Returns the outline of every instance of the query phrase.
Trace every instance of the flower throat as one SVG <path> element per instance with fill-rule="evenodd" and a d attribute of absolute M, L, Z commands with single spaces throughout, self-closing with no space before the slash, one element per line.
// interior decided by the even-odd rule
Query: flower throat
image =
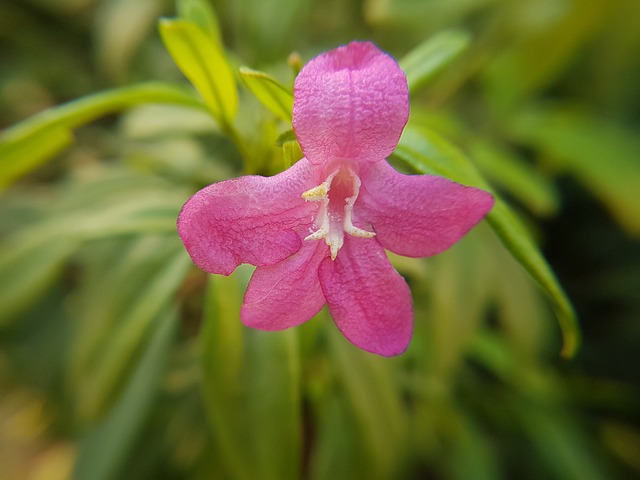
<path fill-rule="evenodd" d="M 305 240 L 317 240 L 324 239 L 329 247 L 332 260 L 334 260 L 344 243 L 344 234 L 346 233 L 355 237 L 368 238 L 375 236 L 374 232 L 367 231 L 355 226 L 352 221 L 353 209 L 358 196 L 361 183 L 360 179 L 352 169 L 341 166 L 328 176 L 323 183 L 303 193 L 301 197 L 308 201 L 321 202 L 321 207 L 314 223 L 316 230 L 306 237 Z"/>

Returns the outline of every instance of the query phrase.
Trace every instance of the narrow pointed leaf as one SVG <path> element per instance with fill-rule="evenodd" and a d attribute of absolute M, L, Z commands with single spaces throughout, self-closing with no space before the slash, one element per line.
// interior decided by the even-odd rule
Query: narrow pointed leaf
<path fill-rule="evenodd" d="M 299 160 L 303 158 L 303 154 L 298 142 L 296 141 L 289 141 L 282 144 L 284 162 L 287 169 Z"/>
<path fill-rule="evenodd" d="M 153 328 L 148 331 L 148 339 L 139 361 L 133 366 L 134 370 L 121 396 L 109 414 L 101 423 L 86 433 L 79 443 L 78 455 L 72 478 L 76 480 L 115 480 L 127 475 L 121 470 L 128 459 L 154 403 L 155 394 L 158 390 L 160 379 L 165 367 L 171 343 L 176 331 L 177 324 L 177 311 L 171 308 L 154 319 Z M 111 355 L 118 355 L 114 350 Z"/>
<path fill-rule="evenodd" d="M 205 0 L 177 0 L 176 5 L 178 16 L 182 19 L 190 21 L 196 24 L 218 44 L 222 44 L 222 39 L 219 22 L 214 10 L 211 6 L 211 3 Z"/>
<path fill-rule="evenodd" d="M 231 124 L 237 112 L 238 100 L 234 76 L 226 59 L 221 45 L 193 22 L 177 19 L 162 19 L 159 26 L 162 39 L 166 47 L 177 65 L 201 95 L 213 115 L 222 126 Z"/>
<path fill-rule="evenodd" d="M 77 246 L 77 242 L 68 239 L 58 238 L 52 238 L 43 231 L 44 236 L 33 237 L 22 235 L 17 235 L 8 242 L 4 242 L 0 249 L 0 306 L 0 327 L 8 325 L 15 319 L 16 315 L 24 310 L 47 289 L 56 278 L 62 269 L 65 262 Z"/>
<path fill-rule="evenodd" d="M 366 468 L 361 474 L 363 478 L 380 479 L 393 478 L 402 456 L 404 436 L 407 427 L 402 408 L 401 393 L 393 379 L 393 366 L 388 359 L 371 355 L 348 343 L 333 325 L 329 325 L 328 318 L 324 318 L 330 330 L 331 352 L 335 365 L 334 369 L 342 383 L 353 418 L 354 426 L 362 443 L 361 450 Z"/>
<path fill-rule="evenodd" d="M 303 158 L 303 153 L 293 130 L 288 130 L 279 135 L 276 141 L 276 145 L 281 146 L 283 150 L 283 156 L 286 168 L 288 168 L 299 160 Z"/>
<path fill-rule="evenodd" d="M 34 170 L 67 147 L 72 143 L 71 133 L 67 128 L 55 127 L 42 129 L 39 135 L 35 135 L 31 138 L 21 138 L 11 142 L 0 143 L 0 189 L 7 187 L 17 179 Z"/>
<path fill-rule="evenodd" d="M 261 103 L 275 115 L 285 121 L 290 122 L 292 118 L 293 96 L 291 90 L 284 86 L 274 78 L 265 73 L 253 70 L 246 67 L 240 67 L 240 73 L 241 77 L 245 84 Z"/>
<path fill-rule="evenodd" d="M 499 186 L 521 202 L 535 214 L 546 216 L 554 213 L 558 207 L 557 193 L 550 179 L 545 178 L 541 173 L 514 153 L 500 148 L 485 141 L 473 141 L 470 147 L 470 153 L 482 173 L 489 178 L 492 183 Z"/>
<path fill-rule="evenodd" d="M 569 300 L 550 267 L 529 233 L 506 203 L 494 193 L 496 203 L 487 217 L 488 222 L 509 251 L 537 282 L 552 300 L 564 338 L 562 356 L 569 357 L 574 355 L 579 345 L 580 334 L 575 313 Z M 394 155 L 409 164 L 419 172 L 444 176 L 460 183 L 492 191 L 489 186 L 462 152 L 435 133 L 426 129 L 406 128 Z"/>
<path fill-rule="evenodd" d="M 10 325 L 29 304 L 51 286 L 63 269 L 68 258 L 89 240 L 104 239 L 128 235 L 155 234 L 170 234 L 177 252 L 184 254 L 175 234 L 175 220 L 182 204 L 189 193 L 147 176 L 109 172 L 105 172 L 99 180 L 70 182 L 57 194 L 52 197 L 40 216 L 13 230 L 0 244 L 0 325 Z M 184 261 L 188 266 L 188 260 L 185 255 Z"/>
<path fill-rule="evenodd" d="M 240 479 L 291 480 L 298 479 L 301 459 L 300 390 L 300 370 L 295 330 L 268 332 L 248 329 L 240 323 L 239 314 L 243 289 L 247 282 L 238 278 L 247 272 L 241 267 L 229 277 L 210 276 L 205 309 L 205 322 L 202 335 L 202 359 L 205 405 L 213 434 L 227 478 Z"/>
<path fill-rule="evenodd" d="M 317 417 L 317 432 L 314 437 L 314 445 L 309 468 L 309 480 L 316 480 L 368 478 L 376 478 L 368 476 L 364 477 L 372 469 L 376 469 L 371 460 L 371 453 L 365 443 L 357 421 L 353 413 L 353 408 L 345 395 L 335 394 L 318 405 L 318 412 L 314 412 Z"/>
<path fill-rule="evenodd" d="M 514 411 L 513 417 L 517 418 L 527 436 L 531 442 L 532 455 L 536 462 L 545 464 L 548 472 L 556 478 L 578 478 L 584 480 L 602 480 L 610 477 L 611 472 L 606 472 L 600 451 L 595 445 L 585 426 L 580 424 L 571 411 L 542 406 L 538 403 L 535 404 L 527 399 L 516 399 L 511 407 Z"/>
<path fill-rule="evenodd" d="M 73 129 L 88 123 L 104 115 L 120 111 L 136 105 L 147 103 L 161 103 L 176 104 L 202 109 L 202 104 L 193 96 L 176 87 L 158 82 L 141 84 L 114 89 L 87 96 L 71 102 L 45 110 L 7 129 L 0 134 L 0 189 L 45 163 L 71 143 Z"/>
<path fill-rule="evenodd" d="M 94 419 L 100 417 L 111 407 L 129 378 L 131 365 L 137 361 L 141 347 L 148 336 L 155 318 L 170 307 L 175 294 L 192 263 L 177 241 L 172 237 L 161 238 L 143 237 L 134 242 L 116 242 L 109 251 L 99 251 L 98 255 L 103 258 L 95 261 L 84 282 L 76 314 L 81 324 L 71 362 L 70 383 L 76 394 L 78 412 L 85 419 Z"/>
<path fill-rule="evenodd" d="M 608 208 L 611 214 L 628 233 L 640 237 L 640 141 L 635 133 L 618 125 L 598 119 L 591 115 L 561 107 L 545 109 L 537 109 L 526 112 L 511 123 L 511 130 L 518 140 L 542 153 L 558 170 L 572 174 Z"/>
<path fill-rule="evenodd" d="M 399 64 L 406 74 L 410 92 L 413 93 L 428 83 L 466 50 L 471 42 L 469 34 L 461 30 L 446 30 L 431 37 L 416 47 L 401 59 Z"/>
<path fill-rule="evenodd" d="M 99 19 L 94 25 L 94 32 L 92 36 L 92 44 L 96 62 L 102 75 L 106 76 L 113 84 L 124 83 L 130 70 L 131 63 L 142 44 L 148 36 L 148 32 L 154 26 L 158 16 L 162 14 L 162 5 L 156 0 L 139 0 L 135 2 L 124 0 L 108 0 L 101 3 L 96 14 Z"/>
<path fill-rule="evenodd" d="M 607 0 L 580 0 L 567 3 L 563 9 L 543 24 L 542 28 L 524 28 L 517 32 L 505 46 L 503 51 L 494 57 L 484 72 L 490 98 L 495 105 L 507 111 L 533 94 L 552 85 L 582 51 L 611 19 L 611 15 L 615 10 Z M 514 22 L 532 22 L 533 15 L 527 19 L 523 10 L 522 17 Z"/>

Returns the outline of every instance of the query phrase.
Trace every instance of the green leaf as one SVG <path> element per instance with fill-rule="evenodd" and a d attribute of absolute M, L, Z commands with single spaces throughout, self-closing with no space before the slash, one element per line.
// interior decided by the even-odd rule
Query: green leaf
<path fill-rule="evenodd" d="M 0 189 L 7 187 L 17 179 L 32 171 L 60 152 L 72 143 L 71 133 L 68 129 L 53 126 L 42 130 L 39 135 L 35 135 L 31 138 L 21 138 L 11 142 L 0 142 Z"/>
<path fill-rule="evenodd" d="M 401 393 L 395 380 L 390 360 L 369 354 L 350 344 L 333 326 L 328 318 L 324 319 L 330 333 L 330 345 L 336 373 L 344 390 L 363 446 L 367 469 L 361 473 L 363 478 L 380 479 L 393 478 L 396 470 L 401 463 L 406 429 L 406 420 L 402 410 Z"/>
<path fill-rule="evenodd" d="M 229 277 L 210 276 L 202 338 L 203 383 L 205 403 L 215 442 L 227 474 L 226 478 L 239 479 L 292 480 L 299 477 L 301 456 L 300 368 L 296 332 L 292 330 L 277 332 L 267 332 L 245 329 L 240 321 L 239 316 L 242 294 L 246 281 L 240 279 L 247 271 L 241 268 Z"/>
<path fill-rule="evenodd" d="M 182 105 L 194 108 L 202 108 L 202 104 L 193 96 L 176 87 L 161 83 L 153 82 L 109 90 L 82 98 L 44 111 L 5 130 L 0 136 L 0 188 L 4 187 L 43 164 L 71 143 L 73 129 L 90 122 L 104 115 L 122 110 L 137 105 L 147 103 L 165 103 Z"/>
<path fill-rule="evenodd" d="M 542 153 L 547 161 L 552 163 L 556 168 L 573 175 L 589 189 L 609 210 L 612 215 L 627 232 L 636 236 L 640 234 L 640 142 L 634 132 L 628 131 L 621 127 L 585 113 L 562 107 L 529 110 L 518 117 L 510 125 L 513 135 L 520 141 Z"/>
<path fill-rule="evenodd" d="M 557 194 L 550 180 L 546 178 L 538 171 L 513 152 L 481 140 L 476 140 L 470 146 L 470 155 L 475 161 L 480 171 L 490 179 L 491 183 L 498 186 L 520 201 L 536 214 L 546 216 L 555 213 L 558 207 L 558 201 Z"/>
<path fill-rule="evenodd" d="M 175 294 L 192 264 L 179 241 L 171 237 L 145 237 L 132 241 L 114 241 L 106 251 L 100 244 L 101 250 L 90 254 L 90 260 L 85 262 L 86 276 L 78 293 L 79 297 L 77 307 L 73 313 L 81 321 L 70 368 L 70 379 L 77 403 L 77 410 L 82 418 L 94 419 L 105 413 L 111 406 L 129 377 L 131 366 L 136 360 L 156 317 L 170 307 Z"/>
<path fill-rule="evenodd" d="M 177 19 L 162 19 L 159 24 L 160 34 L 165 45 L 178 67 L 198 91 L 214 116 L 223 128 L 231 124 L 236 115 L 238 107 L 238 98 L 235 81 L 232 71 L 225 57 L 222 46 L 212 37 L 193 22 Z"/>
<path fill-rule="evenodd" d="M 414 93 L 433 79 L 468 48 L 470 41 L 470 35 L 463 30 L 445 30 L 431 37 L 413 49 L 398 62 L 406 74 L 410 92 Z"/>
<path fill-rule="evenodd" d="M 180 18 L 194 23 L 200 27 L 207 35 L 214 39 L 215 42 L 220 45 L 222 44 L 222 39 L 219 22 L 214 10 L 211 7 L 211 3 L 205 0 L 177 0 L 176 5 L 177 14 Z"/>
<path fill-rule="evenodd" d="M 304 156 L 293 130 L 287 130 L 278 136 L 276 143 L 277 145 L 282 147 L 283 151 L 283 156 L 286 168 L 288 168 L 299 160 Z"/>
<path fill-rule="evenodd" d="M 542 462 L 548 466 L 550 472 L 555 473 L 554 478 L 571 478 L 589 480 L 602 480 L 610 477 L 603 467 L 599 449 L 591 443 L 591 437 L 584 427 L 579 425 L 571 412 L 543 406 L 538 403 L 534 403 L 526 399 L 516 399 L 511 404 L 515 415 L 532 444 L 532 448 L 537 452 L 536 462 Z"/>
<path fill-rule="evenodd" d="M 523 23 L 518 36 L 505 43 L 505 50 L 494 59 L 486 70 L 486 76 L 489 92 L 495 105 L 503 109 L 516 105 L 537 92 L 549 86 L 562 74 L 573 60 L 610 19 L 610 14 L 614 9 L 607 0 L 575 0 L 568 3 L 561 10 L 554 8 L 545 14 L 550 16 L 543 24 L 542 28 L 536 24 L 535 16 L 525 9 L 521 9 L 522 16 L 514 21 Z M 545 6 L 541 8 L 543 16 Z"/>
<path fill-rule="evenodd" d="M 504 247 L 494 234 L 484 245 L 487 255 L 487 261 L 491 263 L 494 281 L 492 287 L 497 317 L 503 333 L 502 339 L 509 345 L 513 355 L 512 362 L 519 365 L 534 364 L 547 347 L 546 339 L 550 337 L 551 318 L 552 314 L 539 290 L 528 274 Z M 520 372 L 516 372 L 516 376 L 525 381 L 527 377 Z"/>
<path fill-rule="evenodd" d="M 30 305 L 47 289 L 59 274 L 68 258 L 77 247 L 78 243 L 71 240 L 60 238 L 53 238 L 43 230 L 40 235 L 16 235 L 2 245 L 0 249 L 0 306 L 0 327 L 7 326 L 15 320 L 17 315 Z"/>
<path fill-rule="evenodd" d="M 282 146 L 288 142 L 297 141 L 297 138 L 293 130 L 290 129 L 280 134 L 276 140 L 276 144 L 280 146 Z"/>
<path fill-rule="evenodd" d="M 46 207 L 40 207 L 39 215 L 20 228 L 16 228 L 5 238 L 0 246 L 0 301 L 3 307 L 0 311 L 0 325 L 7 325 L 17 320 L 20 313 L 52 284 L 62 270 L 67 259 L 87 241 L 127 235 L 158 234 L 170 234 L 175 239 L 175 220 L 182 204 L 189 194 L 150 176 L 115 173 L 105 170 L 99 181 L 68 183 L 62 190 L 62 195 L 54 196 Z M 174 239 L 174 245 L 180 244 Z"/>
<path fill-rule="evenodd" d="M 156 0 L 141 0 L 134 2 L 126 0 L 106 0 L 101 2 L 96 12 L 96 17 L 99 21 L 94 22 L 92 38 L 96 61 L 102 74 L 106 75 L 113 83 L 125 83 L 131 62 L 157 20 L 158 16 L 162 14 L 162 5 Z"/>
<path fill-rule="evenodd" d="M 480 431 L 479 427 L 461 407 L 446 405 L 438 412 L 445 417 L 447 426 L 443 433 L 448 437 L 444 442 L 447 452 L 445 460 L 449 472 L 448 478 L 463 480 L 471 479 L 478 480 L 497 480 L 502 478 L 496 457 L 493 451 L 491 443 L 487 442 L 486 433 Z"/>
<path fill-rule="evenodd" d="M 574 355 L 579 345 L 579 328 L 574 310 L 563 289 L 529 233 L 505 202 L 494 193 L 496 203 L 487 217 L 488 222 L 506 247 L 514 257 L 530 274 L 547 294 L 553 303 L 564 338 L 562 356 L 569 357 Z M 462 152 L 431 130 L 407 127 L 394 154 L 421 173 L 441 175 L 457 182 L 491 191 L 489 186 Z"/>
<path fill-rule="evenodd" d="M 176 332 L 177 323 L 177 310 L 173 308 L 155 317 L 148 332 L 148 339 L 138 362 L 133 366 L 134 370 L 122 394 L 107 417 L 99 424 L 86 433 L 79 443 L 78 455 L 72 478 L 76 480 L 109 480 L 123 478 L 126 472 L 121 471 L 153 407 L 160 380 L 166 364 L 171 344 Z M 108 353 L 114 357 L 119 355 L 119 351 L 113 350 Z"/>
<path fill-rule="evenodd" d="M 247 87 L 256 97 L 261 103 L 275 115 L 285 121 L 290 123 L 292 118 L 293 98 L 292 92 L 274 78 L 265 73 L 250 69 L 246 67 L 240 67 L 240 73 L 241 77 Z"/>
<path fill-rule="evenodd" d="M 299 144 L 297 141 L 290 141 L 286 142 L 282 145 L 284 162 L 285 162 L 285 167 L 288 168 L 298 161 L 303 158 L 303 154 Z"/>
<path fill-rule="evenodd" d="M 336 393 L 329 398 L 324 400 L 318 407 L 319 412 L 313 412 L 316 418 L 317 432 L 314 436 L 314 448 L 310 459 L 309 480 L 353 479 L 360 478 L 373 478 L 363 476 L 376 466 L 372 464 L 370 452 L 366 450 L 363 434 L 353 413 L 353 409 L 344 395 Z"/>
<path fill-rule="evenodd" d="M 425 339 L 428 344 L 430 375 L 446 384 L 454 377 L 464 358 L 469 343 L 476 335 L 482 324 L 482 319 L 488 305 L 491 301 L 491 290 L 493 275 L 493 258 L 487 250 L 487 237 L 496 237 L 485 227 L 480 225 L 449 250 L 432 258 L 429 265 L 430 279 L 430 300 L 428 304 L 428 318 L 448 319 L 444 321 L 427 322 L 421 328 L 426 328 Z M 465 301 L 450 301 L 461 298 Z"/>
<path fill-rule="evenodd" d="M 308 0 L 235 0 L 231 2 L 215 2 L 221 10 L 226 7 L 225 20 L 230 23 L 229 28 L 233 31 L 243 33 L 234 38 L 236 49 L 264 62 L 274 62 L 291 52 L 292 46 L 299 43 L 299 33 L 307 23 L 311 9 Z"/>

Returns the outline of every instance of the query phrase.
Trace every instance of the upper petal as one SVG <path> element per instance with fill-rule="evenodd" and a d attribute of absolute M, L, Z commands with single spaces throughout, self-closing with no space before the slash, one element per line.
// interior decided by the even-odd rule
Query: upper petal
<path fill-rule="evenodd" d="M 358 209 L 360 220 L 371 224 L 378 240 L 386 249 L 398 254 L 411 257 L 424 257 L 434 255 L 447 249 L 462 237 L 490 211 L 494 203 L 492 195 L 480 189 L 461 185 L 445 178 L 431 175 L 405 175 L 398 172 L 385 161 L 378 163 L 363 171 Z"/>
<path fill-rule="evenodd" d="M 413 314 L 410 290 L 403 278 L 392 267 L 383 249 L 375 239 L 366 239 L 347 237 L 335 261 L 327 257 L 320 265 L 319 273 L 321 286 L 328 304 L 330 313 L 338 328 L 348 340 L 358 347 L 370 352 L 386 356 L 397 355 L 405 351 L 411 339 L 413 328 Z"/>
<path fill-rule="evenodd" d="M 244 324 L 250 327 L 266 330 L 280 330 L 298 325 L 308 320 L 320 310 L 326 302 L 320 286 L 318 275 L 318 267 L 323 258 L 328 257 L 328 247 L 322 242 L 305 242 L 298 252 L 283 261 L 271 266 L 257 267 L 248 286 L 241 311 L 241 319 Z"/>
<path fill-rule="evenodd" d="M 354 42 L 320 55 L 307 63 L 296 78 L 294 89 L 293 127 L 304 154 L 313 163 L 320 164 L 336 158 L 346 158 L 370 162 L 382 160 L 391 154 L 398 142 L 408 118 L 409 108 L 409 97 L 406 77 L 394 59 L 369 42 Z"/>
<path fill-rule="evenodd" d="M 312 223 L 317 205 L 305 202 L 300 195 L 317 183 L 313 166 L 303 158 L 289 169 L 273 177 L 247 176 L 210 185 L 193 195 L 182 208 L 177 224 L 179 234 L 194 263 L 206 272 L 228 275 L 241 263 L 249 263 L 255 265 L 269 265 L 279 262 L 300 249 L 301 239 L 296 230 L 301 230 Z"/>

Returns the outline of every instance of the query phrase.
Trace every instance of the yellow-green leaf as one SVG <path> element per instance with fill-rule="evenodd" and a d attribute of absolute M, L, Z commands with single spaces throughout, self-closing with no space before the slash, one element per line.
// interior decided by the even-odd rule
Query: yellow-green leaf
<path fill-rule="evenodd" d="M 291 90 L 284 86 L 274 78 L 265 73 L 245 67 L 240 67 L 240 73 L 241 77 L 245 84 L 261 103 L 275 115 L 285 121 L 290 122 L 292 118 L 293 96 Z"/>
<path fill-rule="evenodd" d="M 176 8 L 179 18 L 190 21 L 196 24 L 213 39 L 216 43 L 221 44 L 221 36 L 219 22 L 217 17 L 209 2 L 205 0 L 177 0 L 176 4 Z"/>
<path fill-rule="evenodd" d="M 193 96 L 174 86 L 157 82 L 150 82 L 109 90 L 88 96 L 43 111 L 7 129 L 0 134 L 0 188 L 6 187 L 16 180 L 34 170 L 52 158 L 71 143 L 73 129 L 90 122 L 104 115 L 122 110 L 132 106 L 147 103 L 162 103 L 183 105 L 194 108 L 203 108 L 201 102 Z"/>
<path fill-rule="evenodd" d="M 54 126 L 50 128 L 44 128 L 36 135 L 19 138 L 14 141 L 0 143 L 0 189 L 7 187 L 16 180 L 29 173 L 63 150 L 72 143 L 71 131 L 65 127 Z"/>
<path fill-rule="evenodd" d="M 223 126 L 231 124 L 236 115 L 238 106 L 238 99 L 235 81 L 232 71 L 226 59 L 221 45 L 217 43 L 214 39 L 193 22 L 179 19 L 162 19 L 159 26 L 161 37 L 166 47 L 177 65 L 198 91 L 214 116 Z"/>

